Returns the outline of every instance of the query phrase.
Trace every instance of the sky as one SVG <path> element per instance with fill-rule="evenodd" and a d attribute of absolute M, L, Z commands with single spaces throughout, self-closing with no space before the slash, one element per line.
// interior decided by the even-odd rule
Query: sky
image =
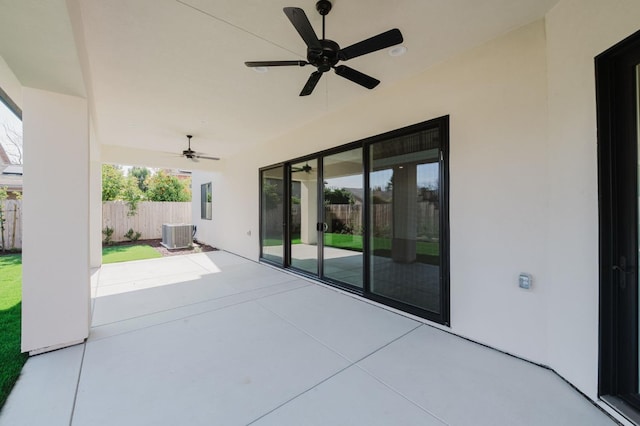
<path fill-rule="evenodd" d="M 0 101 L 0 142 L 8 155 L 13 162 L 17 162 L 18 156 L 14 145 L 7 141 L 7 137 L 4 130 L 4 126 L 5 122 L 11 129 L 13 129 L 19 133 L 21 140 L 22 132 L 22 122 L 4 103 Z"/>

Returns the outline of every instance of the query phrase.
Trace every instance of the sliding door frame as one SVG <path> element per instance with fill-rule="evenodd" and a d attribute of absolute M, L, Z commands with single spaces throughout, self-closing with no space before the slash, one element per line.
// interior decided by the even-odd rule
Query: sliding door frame
<path fill-rule="evenodd" d="M 598 131 L 599 222 L 600 298 L 599 353 L 599 396 L 629 416 L 640 419 L 640 399 L 638 395 L 638 224 L 638 176 L 637 67 L 640 62 L 640 31 L 595 58 Z M 631 75 L 633 69 L 637 74 Z"/>
<path fill-rule="evenodd" d="M 273 265 L 288 269 L 331 285 L 406 312 L 450 327 L 449 207 L 449 116 L 443 116 L 435 119 L 412 125 L 329 149 L 260 168 L 259 173 L 261 185 L 263 171 L 284 165 L 284 207 L 283 220 L 285 244 L 283 263 L 279 264 L 262 257 L 262 230 L 260 230 L 260 260 Z M 439 237 L 440 256 L 439 263 L 440 312 L 436 313 L 371 293 L 371 261 L 370 257 L 371 247 L 368 230 L 371 229 L 371 219 L 368 210 L 371 206 L 370 181 L 370 148 L 372 144 L 436 128 L 438 129 L 440 138 L 439 145 Z M 359 148 L 362 148 L 363 179 L 364 193 L 363 228 L 363 284 L 362 288 L 325 277 L 323 273 L 324 232 L 318 234 L 318 275 L 313 275 L 291 267 L 291 222 L 290 218 L 291 204 L 291 165 L 313 159 L 318 159 L 318 221 L 323 224 L 325 220 L 322 170 L 324 157 Z M 262 186 L 260 187 L 260 203 L 262 203 Z M 259 209 L 262 215 L 262 204 Z M 262 227 L 262 218 L 259 223 Z"/>

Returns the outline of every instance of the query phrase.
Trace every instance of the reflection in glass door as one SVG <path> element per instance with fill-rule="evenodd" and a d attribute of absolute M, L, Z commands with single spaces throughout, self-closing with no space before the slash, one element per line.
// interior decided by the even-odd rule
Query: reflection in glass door
<path fill-rule="evenodd" d="M 441 313 L 440 206 L 440 131 L 436 128 L 372 144 L 370 148 L 370 225 L 369 234 L 371 251 L 370 264 L 371 292 L 378 295 L 395 301 L 437 314 Z"/>
<path fill-rule="evenodd" d="M 333 285 L 340 286 L 354 293 L 449 326 L 448 193 L 448 117 L 442 117 L 287 162 L 282 166 L 273 166 L 261 170 L 262 190 L 262 258 Z"/>
<path fill-rule="evenodd" d="M 269 261 L 282 265 L 284 257 L 284 228 L 283 224 L 284 220 L 284 168 L 281 166 L 261 171 L 261 257 Z"/>
<path fill-rule="evenodd" d="M 323 276 L 327 278 L 358 287 L 363 288 L 363 217 L 364 195 L 362 148 L 359 148 L 323 157 L 323 193 L 324 223 L 326 227 L 323 236 Z"/>
<path fill-rule="evenodd" d="M 318 219 L 318 159 L 313 159 L 293 164 L 290 169 L 290 192 L 291 196 L 290 207 L 290 234 L 291 266 L 316 275 L 318 274 L 318 234 L 319 228 Z"/>
<path fill-rule="evenodd" d="M 635 93 L 636 101 L 636 144 L 638 148 L 638 153 L 640 153 L 640 65 L 636 65 L 635 72 L 636 70 L 636 89 Z M 637 328 L 638 338 L 636 342 L 640 342 L 640 291 L 637 291 L 638 298 L 636 308 L 636 317 L 638 326 Z M 638 355 L 637 363 L 638 379 L 636 383 L 636 395 L 640 393 L 640 350 L 636 348 Z M 640 188 L 640 167 L 638 167 L 638 188 Z M 640 212 L 640 195 L 639 193 L 637 198 L 638 202 L 638 212 Z M 638 241 L 638 247 L 640 247 L 640 241 Z M 638 278 L 640 281 L 640 274 L 638 274 Z M 640 222 L 640 215 L 637 220 Z M 638 288 L 640 288 L 640 283 L 638 283 Z M 638 229 L 640 229 L 639 225 Z"/>

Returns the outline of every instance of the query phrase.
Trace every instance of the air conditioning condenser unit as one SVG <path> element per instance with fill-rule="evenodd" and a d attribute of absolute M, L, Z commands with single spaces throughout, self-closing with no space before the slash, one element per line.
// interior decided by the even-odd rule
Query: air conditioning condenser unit
<path fill-rule="evenodd" d="M 162 240 L 161 244 L 168 249 L 173 249 L 186 248 L 192 245 L 193 241 L 192 237 L 193 225 L 189 224 L 163 224 L 162 233 Z"/>

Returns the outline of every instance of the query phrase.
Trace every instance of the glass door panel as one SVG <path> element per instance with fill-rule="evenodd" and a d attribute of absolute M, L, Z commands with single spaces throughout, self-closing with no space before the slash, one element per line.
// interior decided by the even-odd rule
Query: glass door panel
<path fill-rule="evenodd" d="M 291 266 L 313 274 L 318 274 L 318 159 L 314 159 L 290 165 L 290 191 L 291 197 L 290 208 L 290 232 Z"/>
<path fill-rule="evenodd" d="M 370 198 L 371 202 L 369 238 L 370 244 L 370 278 L 371 292 L 380 296 L 438 314 L 441 313 L 441 300 L 440 212 L 440 198 L 439 129 L 433 129 L 372 144 L 370 148 Z"/>
<path fill-rule="evenodd" d="M 284 220 L 284 168 L 281 166 L 262 171 L 261 176 L 261 252 L 262 258 L 282 265 L 284 258 L 284 228 L 283 224 Z"/>
<path fill-rule="evenodd" d="M 363 284 L 363 216 L 364 194 L 362 148 L 359 148 L 323 157 L 323 201 L 324 215 L 323 252 L 323 273 L 324 277 L 362 288 Z"/>
<path fill-rule="evenodd" d="M 636 101 L 636 143 L 638 147 L 638 153 L 640 153 L 640 65 L 636 65 L 636 91 L 635 95 Z M 638 334 L 639 334 L 637 342 L 640 342 L 640 291 L 638 291 L 638 299 L 636 307 L 636 315 L 638 323 Z M 640 350 L 637 350 L 638 354 L 637 366 L 638 376 L 638 380 L 636 388 L 636 394 L 640 393 Z M 640 165 L 638 167 L 638 184 L 637 188 L 640 188 Z M 638 195 L 638 212 L 640 212 L 640 193 Z M 640 164 L 640 157 L 638 157 L 638 163 Z M 638 247 L 640 247 L 640 241 L 638 241 Z M 638 283 L 638 288 L 640 288 L 640 283 Z M 639 280 L 640 278 L 640 274 L 638 274 Z M 639 225 L 638 229 L 640 229 Z"/>

